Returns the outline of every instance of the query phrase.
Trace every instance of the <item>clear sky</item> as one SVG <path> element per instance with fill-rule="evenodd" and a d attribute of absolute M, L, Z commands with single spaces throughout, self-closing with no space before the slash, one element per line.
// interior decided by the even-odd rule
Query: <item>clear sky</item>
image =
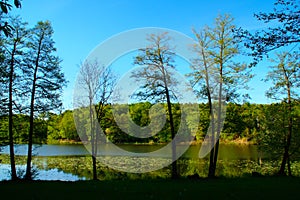
<path fill-rule="evenodd" d="M 65 109 L 72 109 L 72 102 L 73 88 L 76 76 L 79 70 L 79 65 L 97 45 L 112 36 L 119 33 L 133 28 L 152 27 L 159 27 L 172 29 L 193 37 L 191 30 L 192 27 L 199 29 L 206 25 L 210 25 L 214 22 L 214 18 L 219 14 L 230 13 L 235 19 L 235 24 L 253 31 L 267 26 L 253 17 L 253 14 L 261 11 L 272 11 L 274 0 L 171 0 L 89 0 L 85 1 L 73 0 L 22 0 L 22 10 L 14 9 L 13 14 L 18 14 L 33 27 L 37 21 L 46 20 L 50 20 L 55 31 L 54 38 L 58 51 L 58 55 L 63 59 L 62 68 L 69 83 L 67 88 L 64 89 L 63 101 Z M 270 103 L 271 101 L 266 98 L 264 94 L 269 85 L 260 81 L 264 76 L 267 70 L 266 62 L 262 62 L 253 70 L 258 76 L 248 84 L 254 89 L 248 91 L 252 98 L 251 102 L 260 103 Z"/>

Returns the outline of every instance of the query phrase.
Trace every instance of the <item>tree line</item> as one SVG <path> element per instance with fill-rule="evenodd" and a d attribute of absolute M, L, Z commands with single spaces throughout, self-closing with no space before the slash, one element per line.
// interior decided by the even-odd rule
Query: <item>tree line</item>
<path fill-rule="evenodd" d="M 285 115 L 287 105 L 284 103 L 258 104 L 243 103 L 245 104 L 229 103 L 227 105 L 226 120 L 220 138 L 225 142 L 233 141 L 257 144 L 265 143 L 264 138 L 266 134 L 274 135 L 274 138 L 278 137 L 275 132 L 280 135 L 287 127 L 281 125 L 287 123 L 287 119 Z M 84 142 L 88 142 L 90 136 L 88 130 L 81 135 L 78 135 L 74 120 L 74 116 L 73 111 L 67 110 L 60 114 L 49 113 L 40 115 L 35 121 L 34 139 L 34 143 L 39 144 L 69 143 Z M 105 105 L 105 114 L 101 123 L 101 127 L 104 131 L 108 139 L 114 143 L 119 144 L 127 143 L 164 144 L 171 141 L 170 128 L 167 124 L 157 135 L 147 138 L 138 138 L 130 136 L 119 128 L 114 119 L 111 109 L 111 105 Z M 129 110 L 131 118 L 136 124 L 142 127 L 150 124 L 149 111 L 153 103 L 147 102 L 135 103 L 130 105 Z M 27 143 L 28 139 L 28 126 L 29 128 L 28 115 L 14 115 L 14 135 L 16 143 L 22 144 Z M 209 108 L 208 103 L 201 103 L 199 106 L 200 119 L 198 129 L 194 137 L 194 143 L 201 143 L 207 133 L 210 121 L 208 112 Z M 7 119 L 8 116 L 2 116 L 0 122 L 0 138 L 4 143 L 8 143 L 8 137 L 7 130 L 8 126 Z M 298 132 L 300 127 L 299 123 L 300 105 L 296 103 L 293 110 L 293 115 L 294 131 Z M 174 114 L 175 129 L 177 130 L 180 123 L 181 110 L 179 104 L 172 104 L 172 109 Z M 125 109 L 128 105 L 119 105 Z M 125 116 L 126 112 L 120 114 Z M 284 133 L 281 138 L 285 138 Z M 271 145 L 277 147 L 278 149 L 278 145 Z"/>

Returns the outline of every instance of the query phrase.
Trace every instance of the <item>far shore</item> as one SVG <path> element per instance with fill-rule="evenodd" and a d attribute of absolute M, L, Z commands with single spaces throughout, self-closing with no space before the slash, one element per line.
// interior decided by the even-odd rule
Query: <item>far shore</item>
<path fill-rule="evenodd" d="M 239 139 L 232 140 L 224 139 L 220 139 L 220 144 L 225 144 L 242 145 L 255 145 L 256 143 L 251 140 L 250 142 L 247 138 L 237 138 Z M 55 140 L 51 141 L 44 144 L 59 144 L 64 145 L 62 144 L 69 145 L 88 144 L 90 143 L 89 141 L 85 141 L 67 140 Z M 155 143 L 151 142 L 153 143 L 121 143 L 119 144 L 132 145 L 164 145 L 167 143 Z M 192 141 L 190 145 L 200 145 L 204 142 L 202 141 Z"/>

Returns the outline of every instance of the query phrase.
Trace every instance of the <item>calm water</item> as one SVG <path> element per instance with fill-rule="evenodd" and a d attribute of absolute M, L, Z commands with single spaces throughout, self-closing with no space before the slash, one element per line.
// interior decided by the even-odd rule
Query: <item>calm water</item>
<path fill-rule="evenodd" d="M 71 181 L 83 179 L 89 179 L 92 177 L 91 160 L 88 150 L 82 145 L 35 145 L 33 152 L 35 156 L 33 162 L 34 167 L 38 170 L 38 177 L 35 179 L 52 180 L 66 180 Z M 218 174 L 226 176 L 240 176 L 246 173 L 251 173 L 250 169 L 256 171 L 260 171 L 259 164 L 259 157 L 256 146 L 252 145 L 230 145 L 221 144 L 219 151 Z M 184 153 L 178 161 L 178 167 L 182 176 L 188 176 L 197 173 L 201 176 L 206 176 L 208 164 L 208 158 L 200 159 L 199 160 L 198 155 L 201 145 L 193 145 Z M 168 177 L 170 173 L 170 167 L 146 174 L 130 174 L 110 169 L 105 166 L 100 164 L 101 173 L 98 175 L 102 179 L 126 178 L 147 177 Z M 138 153 L 152 152 L 163 147 L 163 145 L 120 145 L 119 147 L 127 151 Z M 110 145 L 101 145 L 110 153 L 105 155 L 109 159 L 127 164 L 133 161 L 131 158 L 120 155 L 116 152 L 114 152 Z M 9 179 L 9 162 L 8 159 L 0 164 L 0 180 Z M 15 150 L 16 155 L 26 156 L 27 152 L 27 145 L 16 145 Z M 8 146 L 2 147 L 1 148 L 0 154 L 8 155 L 9 151 Z M 24 163 L 22 163 L 17 166 L 21 174 L 24 172 L 25 167 Z M 149 158 L 149 163 L 153 162 L 152 158 Z M 160 155 L 163 160 L 165 155 Z M 242 170 L 247 169 L 248 171 Z"/>
<path fill-rule="evenodd" d="M 48 145 L 34 145 L 33 150 L 33 154 L 36 156 L 83 156 L 90 155 L 89 151 L 85 147 L 84 145 Z M 241 145 L 225 144 L 221 144 L 219 150 L 219 159 L 224 160 L 234 160 L 238 159 L 245 160 L 258 160 L 258 154 L 257 149 L 255 145 Z M 127 151 L 138 153 L 152 152 L 159 149 L 163 147 L 163 145 L 133 145 L 127 144 L 118 146 Z M 187 158 L 198 158 L 198 155 L 201 145 L 192 145 L 184 154 L 182 157 Z M 27 145 L 15 145 L 15 155 L 27 156 Z M 106 149 L 106 151 L 109 151 L 109 155 L 118 156 L 117 152 L 114 152 L 114 149 L 109 145 L 102 145 L 101 147 Z M 9 147 L 5 146 L 0 148 L 0 154 L 9 154 Z M 100 156 L 102 151 L 99 151 Z M 161 155 L 162 158 L 165 155 Z"/>
<path fill-rule="evenodd" d="M 88 152 L 83 145 L 49 145 L 46 144 L 42 145 L 34 145 L 33 148 L 33 155 L 40 156 L 71 156 L 88 155 Z M 27 156 L 27 145 L 15 145 L 15 155 Z M 0 154 L 9 154 L 9 146 L 4 146 L 6 147 L 0 147 L 3 149 L 0 149 Z"/>

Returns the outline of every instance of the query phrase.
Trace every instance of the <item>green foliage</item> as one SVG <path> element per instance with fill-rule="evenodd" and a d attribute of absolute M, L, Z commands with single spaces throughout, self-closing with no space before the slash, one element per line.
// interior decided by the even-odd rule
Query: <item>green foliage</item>
<path fill-rule="evenodd" d="M 234 36 L 232 31 L 236 28 L 233 17 L 227 14 L 223 15 L 219 15 L 215 20 L 214 26 L 210 27 L 206 26 L 202 29 L 200 31 L 192 30 L 196 38 L 196 42 L 193 47 L 193 51 L 196 52 L 198 57 L 191 60 L 192 64 L 191 68 L 193 71 L 187 76 L 192 77 L 192 84 L 194 87 L 196 92 L 200 98 L 209 101 L 209 98 L 223 98 L 223 96 L 226 96 L 226 101 L 230 101 L 232 102 L 244 100 L 249 98 L 247 94 L 243 94 L 244 90 L 248 88 L 247 83 L 253 76 L 245 63 L 234 62 L 236 61 L 234 59 L 242 54 L 241 49 L 240 40 Z M 222 89 L 223 95 L 219 97 L 218 89 L 214 88 L 220 84 L 222 84 Z"/>
<path fill-rule="evenodd" d="M 15 142 L 20 144 L 27 143 L 28 141 L 29 120 L 29 116 L 20 114 L 13 116 L 13 130 L 14 140 Z M 46 143 L 47 141 L 47 121 L 41 118 L 38 118 L 34 120 L 34 143 L 37 144 Z M 4 115 L 0 117 L 0 133 L 1 143 L 5 144 L 8 143 L 8 116 Z"/>
<path fill-rule="evenodd" d="M 23 92 L 21 85 L 24 79 L 22 76 L 22 70 L 24 69 L 23 56 L 26 49 L 26 41 L 28 36 L 28 32 L 27 23 L 23 22 L 20 17 L 11 17 L 7 19 L 7 20 L 15 30 L 11 33 L 11 37 L 7 38 L 1 38 L 1 52 L 0 73 L 1 77 L 0 86 L 1 101 L 0 99 L 1 114 L 7 114 L 12 108 L 14 113 L 18 113 L 22 112 L 22 108 L 21 104 L 19 100 L 22 98 Z M 11 93 L 11 99 L 9 98 Z"/>
<path fill-rule="evenodd" d="M 74 121 L 73 117 L 73 113 L 70 111 L 65 111 L 62 115 L 61 120 L 59 124 L 60 134 L 62 137 L 62 139 L 79 140 L 77 132 Z"/>
<path fill-rule="evenodd" d="M 269 137 L 278 138 L 273 140 L 273 143 L 284 138 L 284 135 L 279 136 L 285 128 L 282 121 L 284 117 L 283 115 L 286 110 L 286 104 L 282 103 L 266 105 L 248 104 L 250 103 L 240 104 L 229 103 L 227 106 L 227 113 L 223 131 L 221 135 L 221 139 L 227 141 L 232 141 L 244 138 L 249 141 L 256 143 L 262 144 L 262 140 L 266 141 Z M 75 127 L 73 115 L 73 111 L 69 110 L 59 114 L 48 113 L 46 116 L 35 119 L 35 129 L 36 142 L 41 143 L 58 143 L 63 140 L 70 141 L 87 141 L 87 137 L 84 127 Z M 120 130 L 113 117 L 112 113 L 112 109 L 110 105 L 105 105 L 105 114 L 100 123 L 100 124 L 108 140 L 115 143 L 168 143 L 171 139 L 170 130 L 167 123 L 155 136 L 143 139 L 130 136 Z M 150 124 L 148 112 L 152 105 L 148 102 L 131 104 L 129 110 L 133 121 L 139 126 L 144 126 Z M 14 129 L 15 141 L 18 143 L 26 143 L 28 135 L 28 116 L 24 115 L 14 115 Z M 194 142 L 202 142 L 204 137 L 207 133 L 209 122 L 208 105 L 203 103 L 199 105 L 200 119 L 198 129 L 195 136 Z M 300 104 L 295 102 L 293 106 L 293 132 L 297 133 L 300 129 Z M 7 116 L 3 115 L 0 119 L 0 137 L 3 144 L 8 141 L 8 127 Z M 180 107 L 177 105 L 173 105 L 174 120 L 176 129 L 177 130 L 180 123 Z M 195 115 L 189 115 L 186 120 L 194 124 Z M 271 143 L 265 143 L 265 146 L 271 148 Z M 298 140 L 297 134 L 295 134 L 294 143 Z M 273 144 L 274 148 L 279 148 L 280 145 Z M 193 127 L 193 124 L 186 124 L 186 126 Z M 78 133 L 82 134 L 79 137 Z"/>
<path fill-rule="evenodd" d="M 69 110 L 66 111 L 59 115 L 55 114 L 50 114 L 50 116 L 48 122 L 48 126 L 47 139 L 49 143 L 57 141 L 62 140 L 79 141 L 79 137 L 77 133 L 73 116 L 73 112 Z"/>
<path fill-rule="evenodd" d="M 258 141 L 258 146 L 260 151 L 266 154 L 270 155 L 275 159 L 281 159 L 282 156 L 285 150 L 288 132 L 288 120 L 289 120 L 287 107 L 289 106 L 285 103 L 276 103 L 265 107 L 264 111 L 265 119 L 263 123 L 263 130 L 257 135 Z M 294 107 L 292 115 L 293 122 L 294 126 L 293 127 L 293 131 L 294 135 L 293 135 L 289 151 L 290 151 L 290 159 L 293 160 L 298 159 L 300 154 L 299 148 L 300 142 L 300 138 L 299 134 L 300 129 L 299 124 L 300 119 L 299 108 L 299 103 L 294 103 Z"/>
<path fill-rule="evenodd" d="M 56 51 L 55 42 L 53 39 L 53 35 L 54 31 L 50 22 L 46 21 L 44 22 L 40 21 L 31 30 L 27 45 L 28 49 L 27 53 L 24 57 L 24 62 L 27 67 L 24 71 L 24 77 L 26 77 L 26 80 L 24 84 L 24 91 L 26 91 L 27 96 L 34 99 L 34 113 L 36 115 L 40 113 L 57 110 L 61 108 L 62 104 L 61 99 L 62 89 L 67 83 L 61 70 L 61 59 L 56 55 Z M 30 104 L 32 100 L 27 102 Z M 32 110 L 33 108 L 29 108 Z"/>
<path fill-rule="evenodd" d="M 300 92 L 299 93 L 300 81 L 300 58 L 299 51 L 294 51 L 292 52 L 286 52 L 276 53 L 276 59 L 269 59 L 275 65 L 270 66 L 270 70 L 266 76 L 265 81 L 271 82 L 273 86 L 266 92 L 266 96 L 273 99 L 283 101 L 288 101 L 288 94 L 293 100 L 298 100 Z"/>

